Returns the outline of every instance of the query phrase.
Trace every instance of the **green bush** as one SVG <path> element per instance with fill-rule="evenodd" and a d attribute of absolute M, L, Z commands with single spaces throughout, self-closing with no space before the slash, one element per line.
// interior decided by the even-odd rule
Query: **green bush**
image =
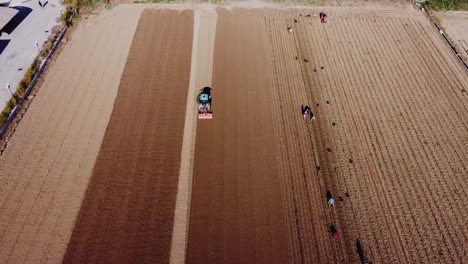
<path fill-rule="evenodd" d="M 2 112 L 0 115 L 0 127 L 2 127 L 6 122 L 8 118 L 9 114 L 10 113 L 6 114 L 5 112 Z"/>
<path fill-rule="evenodd" d="M 25 82 L 24 78 L 19 84 L 16 91 L 16 95 L 21 98 L 24 94 L 28 86 L 29 85 Z"/>
<path fill-rule="evenodd" d="M 28 86 L 31 82 L 33 80 L 35 73 L 36 75 L 37 70 L 35 68 L 31 67 L 26 71 L 26 72 L 23 78 L 23 79 L 27 85 L 25 86 Z"/>
<path fill-rule="evenodd" d="M 468 0 L 429 0 L 425 3 L 431 8 L 437 10 L 443 10 L 447 11 L 454 10 L 459 10 L 462 8 L 466 7 L 468 3 Z"/>
<path fill-rule="evenodd" d="M 72 9 L 79 8 L 81 3 L 79 2 L 81 1 L 75 0 L 64 0 L 63 3 L 68 7 Z M 83 2 L 82 0 L 81 2 Z"/>
<path fill-rule="evenodd" d="M 11 112 L 15 106 L 16 106 L 17 102 L 15 98 L 11 98 L 7 103 L 7 104 L 4 108 L 1 114 L 0 115 L 0 127 L 4 125 L 6 122 Z"/>
<path fill-rule="evenodd" d="M 468 11 L 468 1 L 462 1 L 459 6 L 459 10 Z"/>
<path fill-rule="evenodd" d="M 39 69 L 41 61 L 39 59 L 35 59 L 31 66 L 26 72 L 23 78 L 20 82 L 16 90 L 15 94 L 20 98 L 23 96 L 27 88 L 30 84 L 37 73 Z"/>
<path fill-rule="evenodd" d="M 11 98 L 7 103 L 7 104 L 6 108 L 9 108 L 10 111 L 16 106 L 17 102 L 15 98 Z"/>

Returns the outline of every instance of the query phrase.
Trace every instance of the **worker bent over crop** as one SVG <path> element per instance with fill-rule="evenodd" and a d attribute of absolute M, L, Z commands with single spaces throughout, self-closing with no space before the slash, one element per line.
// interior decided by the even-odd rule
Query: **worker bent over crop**
<path fill-rule="evenodd" d="M 308 115 L 310 114 L 311 110 L 309 106 L 307 104 L 306 106 L 302 105 L 301 108 L 301 110 L 304 120 L 306 120 Z"/>
<path fill-rule="evenodd" d="M 322 12 L 318 15 L 320 15 L 320 19 L 321 23 L 326 23 L 328 19 L 327 15 L 324 13 Z"/>
<path fill-rule="evenodd" d="M 338 240 L 339 236 L 339 234 L 334 226 L 335 225 L 331 225 L 330 227 L 330 231 L 331 235 L 334 240 Z"/>
<path fill-rule="evenodd" d="M 327 196 L 328 204 L 330 207 L 333 207 L 335 202 L 330 191 L 327 191 L 326 196 Z"/>

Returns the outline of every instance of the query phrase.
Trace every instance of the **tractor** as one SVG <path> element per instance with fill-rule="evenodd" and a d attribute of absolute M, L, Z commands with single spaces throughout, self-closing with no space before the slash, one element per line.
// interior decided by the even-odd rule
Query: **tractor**
<path fill-rule="evenodd" d="M 199 94 L 197 98 L 198 102 L 198 119 L 212 119 L 212 114 L 211 103 L 212 99 L 211 92 L 211 88 L 209 87 L 205 87 L 201 89 Z"/>

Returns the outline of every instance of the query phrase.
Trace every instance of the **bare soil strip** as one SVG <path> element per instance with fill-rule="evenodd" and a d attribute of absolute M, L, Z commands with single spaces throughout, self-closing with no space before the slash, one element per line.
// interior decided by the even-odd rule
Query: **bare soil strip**
<path fill-rule="evenodd" d="M 174 226 L 172 238 L 170 263 L 185 263 L 186 247 L 188 236 L 192 182 L 193 161 L 194 157 L 197 115 L 197 106 L 196 101 L 197 95 L 201 87 L 207 86 L 211 86 L 212 80 L 213 56 L 217 14 L 215 10 L 211 10 L 195 9 L 194 20 L 194 34 L 192 48 L 192 56 L 190 82 L 187 101 L 181 159 L 174 219 Z"/>
<path fill-rule="evenodd" d="M 193 178 L 192 202 L 187 257 L 186 263 L 290 263 L 288 241 L 284 223 L 279 185 L 278 166 L 276 160 L 276 149 L 271 109 L 272 95 L 271 83 L 264 71 L 269 62 L 266 51 L 267 41 L 262 16 L 243 16 L 222 10 L 218 15 L 214 54 L 213 83 L 213 121 L 198 121 Z"/>
<path fill-rule="evenodd" d="M 64 263 L 168 263 L 169 259 L 183 135 L 187 95 L 187 89 L 189 85 L 193 30 L 193 11 L 165 10 L 145 10 L 142 15 L 128 58 L 110 121 L 99 153 L 88 189 L 64 259 Z"/>
<path fill-rule="evenodd" d="M 61 262 L 85 193 L 106 127 L 111 114 L 119 83 L 119 77 L 122 73 L 141 11 L 118 7 L 97 17 L 91 18 L 80 24 L 48 73 L 39 92 L 17 128 L 0 160 L 0 263 L 57 263 Z"/>

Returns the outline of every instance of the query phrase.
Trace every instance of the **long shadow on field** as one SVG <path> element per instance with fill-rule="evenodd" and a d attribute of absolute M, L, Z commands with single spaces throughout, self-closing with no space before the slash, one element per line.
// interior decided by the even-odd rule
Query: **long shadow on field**
<path fill-rule="evenodd" d="M 19 6 L 15 7 L 10 7 L 19 11 L 4 27 L 2 31 L 8 34 L 11 34 L 17 27 L 32 11 L 32 9 L 28 7 L 22 6 Z"/>
<path fill-rule="evenodd" d="M 9 39 L 7 40 L 2 39 L 1 41 L 0 39 L 0 54 L 2 54 L 5 49 L 8 45 L 10 41 Z"/>

